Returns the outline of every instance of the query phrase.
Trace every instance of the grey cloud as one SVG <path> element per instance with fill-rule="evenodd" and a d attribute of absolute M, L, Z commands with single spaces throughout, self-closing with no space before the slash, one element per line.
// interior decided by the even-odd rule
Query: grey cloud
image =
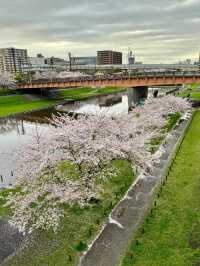
<path fill-rule="evenodd" d="M 121 1 L 107 0 L 95 0 L 91 1 L 87 0 L 76 0 L 72 1 L 66 0 L 15 0 L 7 2 L 3 0 L 0 0 L 0 14 L 1 46 L 15 46 L 27 48 L 31 54 L 42 51 L 45 55 L 66 56 L 68 50 L 72 51 L 73 54 L 80 54 L 91 55 L 95 54 L 97 49 L 117 49 L 126 53 L 129 46 L 133 48 L 138 59 L 147 62 L 169 62 L 174 61 L 188 57 L 197 57 L 200 40 L 199 34 L 200 18 L 199 12 L 200 8 L 200 1 L 196 0 L 168 0 L 164 1 L 156 0 L 125 0 Z"/>

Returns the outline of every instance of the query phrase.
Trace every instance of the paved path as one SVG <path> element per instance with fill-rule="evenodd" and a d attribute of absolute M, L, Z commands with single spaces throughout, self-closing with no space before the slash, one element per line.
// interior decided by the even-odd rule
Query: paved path
<path fill-rule="evenodd" d="M 140 175 L 134 183 L 122 201 L 120 201 L 111 214 L 107 222 L 102 229 L 102 230 L 87 252 L 83 256 L 80 261 L 80 266 L 118 266 L 120 258 L 124 253 L 128 244 L 132 239 L 148 210 L 151 209 L 154 192 L 157 187 L 160 183 L 170 163 L 177 146 L 181 140 L 186 128 L 190 122 L 189 115 L 187 119 L 181 122 L 166 139 L 166 143 L 162 147 L 164 151 L 161 156 L 159 161 L 155 165 L 154 171 L 152 176 L 148 176 Z"/>
<path fill-rule="evenodd" d="M 0 220 L 0 263 L 2 263 L 4 259 L 8 257 L 9 255 L 13 254 L 20 245 L 22 241 L 22 235 L 5 220 Z"/>

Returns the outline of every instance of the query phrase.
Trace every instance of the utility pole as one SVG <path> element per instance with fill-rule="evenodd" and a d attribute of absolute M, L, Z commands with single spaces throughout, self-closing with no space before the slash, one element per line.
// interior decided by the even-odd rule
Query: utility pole
<path fill-rule="evenodd" d="M 53 71 L 54 68 L 53 63 L 53 57 L 51 57 L 50 60 L 51 71 Z"/>
<path fill-rule="evenodd" d="M 200 74 L 200 51 L 199 53 L 199 63 L 198 61 L 199 72 Z"/>
<path fill-rule="evenodd" d="M 51 68 L 50 77 L 51 82 L 53 82 L 53 74 L 54 66 L 53 57 L 51 57 L 50 60 L 50 64 Z"/>
<path fill-rule="evenodd" d="M 69 59 L 69 70 L 72 71 L 72 63 L 71 52 L 68 53 Z"/>
<path fill-rule="evenodd" d="M 130 48 L 128 46 L 128 57 L 127 55 L 128 59 L 128 76 L 130 80 L 130 58 L 129 60 L 130 54 Z"/>
<path fill-rule="evenodd" d="M 128 49 L 128 68 L 129 78 L 130 80 L 131 70 L 131 66 L 132 60 L 131 62 L 133 53 L 132 51 L 129 47 Z"/>
<path fill-rule="evenodd" d="M 29 83 L 33 82 L 32 81 L 31 70 L 31 63 L 29 59 L 28 64 L 28 71 Z"/>

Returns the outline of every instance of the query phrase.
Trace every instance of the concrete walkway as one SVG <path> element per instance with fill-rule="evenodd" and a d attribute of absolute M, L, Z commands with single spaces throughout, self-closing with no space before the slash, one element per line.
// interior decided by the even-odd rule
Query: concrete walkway
<path fill-rule="evenodd" d="M 180 143 L 191 120 L 191 115 L 187 114 L 182 120 L 167 137 L 165 143 L 161 145 L 162 153 L 159 160 L 155 163 L 154 170 L 152 176 L 147 175 L 147 176 L 140 174 L 123 199 L 119 203 L 112 212 L 107 222 L 103 227 L 101 231 L 88 250 L 82 257 L 79 264 L 81 266 L 116 266 L 120 263 L 120 258 L 124 253 L 127 247 L 128 243 L 132 240 L 134 235 L 137 231 L 145 216 L 152 206 L 153 205 L 154 193 L 156 189 L 161 182 L 169 166 L 177 148 Z"/>
<path fill-rule="evenodd" d="M 23 237 L 22 234 L 21 234 L 5 220 L 0 220 L 0 264 L 10 255 L 12 254 L 18 249 L 22 242 Z"/>

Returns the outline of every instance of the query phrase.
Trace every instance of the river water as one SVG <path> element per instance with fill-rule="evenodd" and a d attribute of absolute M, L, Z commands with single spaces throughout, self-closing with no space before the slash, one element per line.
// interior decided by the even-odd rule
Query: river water
<path fill-rule="evenodd" d="M 21 145 L 25 145 L 33 136 L 37 126 L 37 130 L 44 131 L 48 131 L 49 123 L 49 118 L 51 118 L 52 114 L 63 113 L 95 114 L 102 113 L 112 115 L 112 114 L 127 113 L 133 104 L 131 96 L 130 89 L 129 91 L 113 95 L 101 96 L 86 100 L 82 101 L 77 101 L 72 103 L 68 103 L 62 106 L 59 106 L 55 108 L 51 108 L 41 111 L 35 111 L 31 113 L 27 114 L 23 114 L 5 118 L 0 119 L 0 176 L 1 178 L 0 183 L 0 187 L 7 187 L 12 185 L 13 181 L 13 172 L 19 162 L 17 158 L 17 150 Z"/>
<path fill-rule="evenodd" d="M 62 113 L 94 114 L 104 113 L 106 115 L 119 114 L 128 113 L 130 109 L 135 105 L 131 88 L 125 92 L 113 95 L 101 96 L 82 101 L 77 101 L 72 103 L 68 103 L 62 106 L 59 106 L 55 108 L 51 108 L 41 111 L 35 111 L 31 113 L 18 115 L 11 117 L 4 118 L 0 119 L 0 187 L 7 187 L 12 185 L 13 181 L 13 172 L 19 162 L 17 158 L 17 150 L 19 146 L 23 145 L 31 139 L 35 132 L 36 128 L 40 131 L 48 131 L 49 123 L 49 119 L 53 114 Z"/>

